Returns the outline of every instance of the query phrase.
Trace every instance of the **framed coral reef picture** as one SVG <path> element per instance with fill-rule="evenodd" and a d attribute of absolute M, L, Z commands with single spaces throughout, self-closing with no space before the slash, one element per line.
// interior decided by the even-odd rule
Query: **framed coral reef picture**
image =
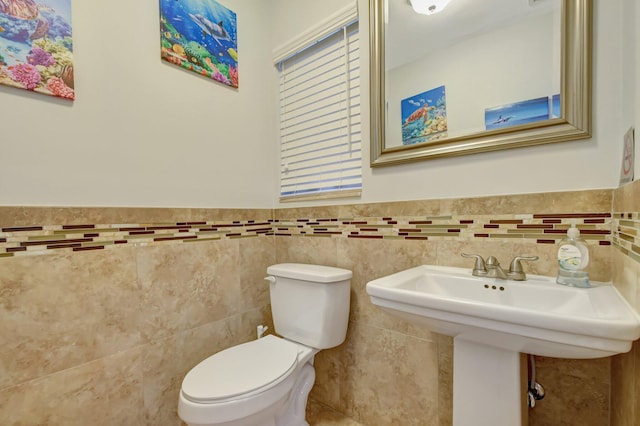
<path fill-rule="evenodd" d="M 71 100 L 75 100 L 74 83 L 73 50 L 71 18 L 71 0 L 0 0 L 0 84 Z"/>
<path fill-rule="evenodd" d="M 237 22 L 236 13 L 213 0 L 160 0 L 161 56 L 163 60 L 235 88 L 238 88 L 238 67 Z"/>

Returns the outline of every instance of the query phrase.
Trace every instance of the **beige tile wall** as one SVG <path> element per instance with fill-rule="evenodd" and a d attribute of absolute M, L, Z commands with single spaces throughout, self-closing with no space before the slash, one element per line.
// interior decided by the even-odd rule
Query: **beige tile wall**
<path fill-rule="evenodd" d="M 451 425 L 452 419 L 452 339 L 410 326 L 379 311 L 369 302 L 364 286 L 370 280 L 423 263 L 458 266 L 469 266 L 470 261 L 459 256 L 464 251 L 487 255 L 494 254 L 505 264 L 516 254 L 534 254 L 541 257 L 540 261 L 526 265 L 529 272 L 554 276 L 557 245 L 538 242 L 538 238 L 476 238 L 474 232 L 452 236 L 441 235 L 424 240 L 345 238 L 344 234 L 321 237 L 288 233 L 292 236 L 277 236 L 277 261 L 313 262 L 316 258 L 322 263 L 353 270 L 350 326 L 346 343 L 337 349 L 321 352 L 316 358 L 317 381 L 311 395 L 312 399 L 343 413 L 364 425 L 421 425 L 438 426 Z M 410 217 L 474 217 L 476 222 L 489 223 L 491 218 L 524 218 L 531 220 L 530 213 L 570 215 L 587 212 L 611 212 L 611 191 L 586 191 L 575 194 L 539 194 L 456 200 L 442 200 L 348 206 L 278 210 L 276 218 L 286 222 L 286 218 L 340 217 L 359 222 L 381 217 L 403 218 Z M 602 426 L 608 424 L 609 408 L 610 360 L 559 360 L 537 357 L 539 381 L 547 388 L 547 397 L 529 412 L 529 425 L 571 425 Z M 589 270 L 594 280 L 611 280 L 610 260 L 611 246 L 589 240 L 592 260 Z"/>
<path fill-rule="evenodd" d="M 0 259 L 0 425 L 180 425 L 176 412 L 178 392 L 182 378 L 190 368 L 210 354 L 227 347 L 254 338 L 256 325 L 270 317 L 266 287 L 263 280 L 265 268 L 275 261 L 272 235 L 242 239 L 225 239 L 187 244 L 161 243 L 153 245 L 130 244 L 83 252 L 56 250 Z M 61 217 L 61 223 L 78 223 L 75 216 Z M 43 223 L 17 217 L 20 225 Z M 166 219 L 171 219 L 173 213 L 156 211 Z M 95 218 L 81 217 L 81 223 L 93 222 Z"/>
<path fill-rule="evenodd" d="M 613 282 L 630 303 L 640 312 L 640 181 L 636 181 L 614 191 L 613 195 L 614 199 L 613 206 L 614 217 L 620 218 L 617 224 L 618 229 L 627 236 L 616 242 L 613 252 Z M 630 352 L 612 358 L 611 421 L 611 426 L 634 426 L 640 424 L 640 345 L 637 341 Z"/>
<path fill-rule="evenodd" d="M 0 264 L 0 425 L 41 424 L 180 425 L 175 412 L 181 379 L 192 366 L 216 350 L 253 338 L 256 325 L 269 320 L 268 293 L 262 279 L 267 265 L 277 262 L 310 262 L 353 269 L 350 327 L 345 344 L 316 356 L 317 378 L 311 398 L 335 419 L 339 412 L 361 425 L 451 425 L 452 367 L 452 340 L 409 325 L 375 310 L 365 294 L 366 281 L 422 263 L 469 266 L 469 260 L 459 257 L 462 251 L 496 255 L 505 264 L 515 253 L 539 255 L 541 260 L 526 265 L 530 273 L 555 275 L 555 242 L 575 214 L 611 212 L 612 191 L 600 190 L 575 193 L 552 193 L 455 200 L 435 200 L 275 210 L 0 208 L 0 228 L 38 225 L 91 224 L 153 224 L 186 221 L 244 221 L 275 218 L 273 232 L 244 238 L 222 235 L 216 240 L 185 244 L 180 241 L 142 242 L 137 239 L 87 252 L 29 246 L 26 251 L 8 253 Z M 530 425 L 607 425 L 610 411 L 613 425 L 633 425 L 639 392 L 635 376 L 636 350 L 629 355 L 601 360 L 559 360 L 538 358 L 538 377 L 548 394 L 529 415 Z M 580 226 L 592 231 L 589 241 L 593 260 L 589 270 L 595 280 L 612 279 L 611 257 L 627 265 L 619 287 L 631 298 L 637 288 L 638 262 L 610 245 L 610 220 L 579 218 Z M 555 235 L 523 226 L 543 222 L 531 214 L 565 214 L 560 222 L 554 218 Z M 436 217 L 439 231 L 413 224 L 420 234 L 401 235 L 412 220 Z M 0 235 L 0 245 L 18 247 L 25 236 Z M 624 205 L 612 211 L 638 212 L 638 205 Z M 615 401 L 609 411 L 609 384 Z M 326 223 L 312 220 L 335 219 L 333 228 Z M 639 198 L 637 191 L 626 197 Z"/>

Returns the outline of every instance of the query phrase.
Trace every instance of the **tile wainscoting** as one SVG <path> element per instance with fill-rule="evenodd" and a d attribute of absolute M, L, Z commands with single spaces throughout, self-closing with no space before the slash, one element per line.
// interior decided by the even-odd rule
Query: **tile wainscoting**
<path fill-rule="evenodd" d="M 640 181 L 635 181 L 613 191 L 613 221 L 614 221 L 612 278 L 614 283 L 636 311 L 640 311 Z M 634 426 L 640 424 L 640 341 L 636 341 L 629 353 L 620 355 L 612 358 L 611 367 L 611 395 L 610 426 Z"/>
<path fill-rule="evenodd" d="M 611 203 L 622 189 L 473 198 L 277 209 L 160 209 L 0 207 L 0 337 L 0 424 L 41 424 L 126 424 L 177 425 L 177 394 L 183 374 L 210 353 L 253 338 L 257 324 L 270 322 L 268 291 L 262 280 L 267 265 L 278 262 L 303 262 L 327 264 L 353 270 L 350 326 L 346 343 L 316 356 L 317 380 L 311 396 L 317 403 L 364 425 L 451 425 L 452 342 L 449 338 L 418 329 L 377 311 L 369 302 L 363 287 L 369 280 L 423 263 L 468 266 L 469 260 L 459 257 L 462 251 L 496 255 L 505 264 L 516 254 L 539 255 L 540 261 L 527 263 L 527 272 L 554 275 L 556 243 L 573 223 L 580 227 L 592 250 L 591 276 L 598 280 L 616 279 L 612 261 L 633 269 L 638 267 L 638 205 Z M 625 396 L 609 410 L 609 397 L 640 385 L 626 376 L 635 367 L 633 353 L 610 359 L 576 361 L 539 358 L 538 376 L 549 394 L 529 415 L 530 425 L 564 424 L 607 425 L 609 416 L 624 418 L 635 401 Z M 637 273 L 636 281 L 623 287 L 626 297 L 636 299 Z"/>
<path fill-rule="evenodd" d="M 270 322 L 268 292 L 262 281 L 266 267 L 275 262 L 272 237 L 261 234 L 253 238 L 236 238 L 236 227 L 218 239 L 189 244 L 174 239 L 164 240 L 170 231 L 182 236 L 179 229 L 152 229 L 161 241 L 152 241 L 146 233 L 140 240 L 128 226 L 83 226 L 87 224 L 153 224 L 203 221 L 203 216 L 231 220 L 251 221 L 244 211 L 192 211 L 188 209 L 106 209 L 0 208 L 0 219 L 6 256 L 0 259 L 0 425 L 180 425 L 176 410 L 178 393 L 182 379 L 188 370 L 211 353 L 254 338 L 257 324 Z M 270 219 L 271 211 L 253 210 L 250 214 Z M 255 235 L 254 223 L 246 223 Z"/>

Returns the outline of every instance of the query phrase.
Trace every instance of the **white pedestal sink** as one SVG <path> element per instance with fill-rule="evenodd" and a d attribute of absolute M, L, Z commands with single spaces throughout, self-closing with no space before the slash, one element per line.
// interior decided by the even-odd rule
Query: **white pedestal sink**
<path fill-rule="evenodd" d="M 474 277 L 469 269 L 424 265 L 371 281 L 367 285 L 367 291 L 373 303 L 391 314 L 439 333 L 454 337 L 454 426 L 514 426 L 522 423 L 521 408 L 522 395 L 520 353 L 563 358 L 599 358 L 629 351 L 633 341 L 640 337 L 640 317 L 610 283 L 592 283 L 593 287 L 585 289 L 561 286 L 555 283 L 555 278 L 531 275 L 526 282 Z"/>

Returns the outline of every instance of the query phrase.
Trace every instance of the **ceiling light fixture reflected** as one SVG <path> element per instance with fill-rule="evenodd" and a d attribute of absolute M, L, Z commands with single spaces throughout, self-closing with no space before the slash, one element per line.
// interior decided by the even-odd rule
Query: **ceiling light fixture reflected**
<path fill-rule="evenodd" d="M 446 7 L 450 0 L 410 0 L 411 5 L 415 12 L 420 14 L 431 15 L 442 11 Z"/>

